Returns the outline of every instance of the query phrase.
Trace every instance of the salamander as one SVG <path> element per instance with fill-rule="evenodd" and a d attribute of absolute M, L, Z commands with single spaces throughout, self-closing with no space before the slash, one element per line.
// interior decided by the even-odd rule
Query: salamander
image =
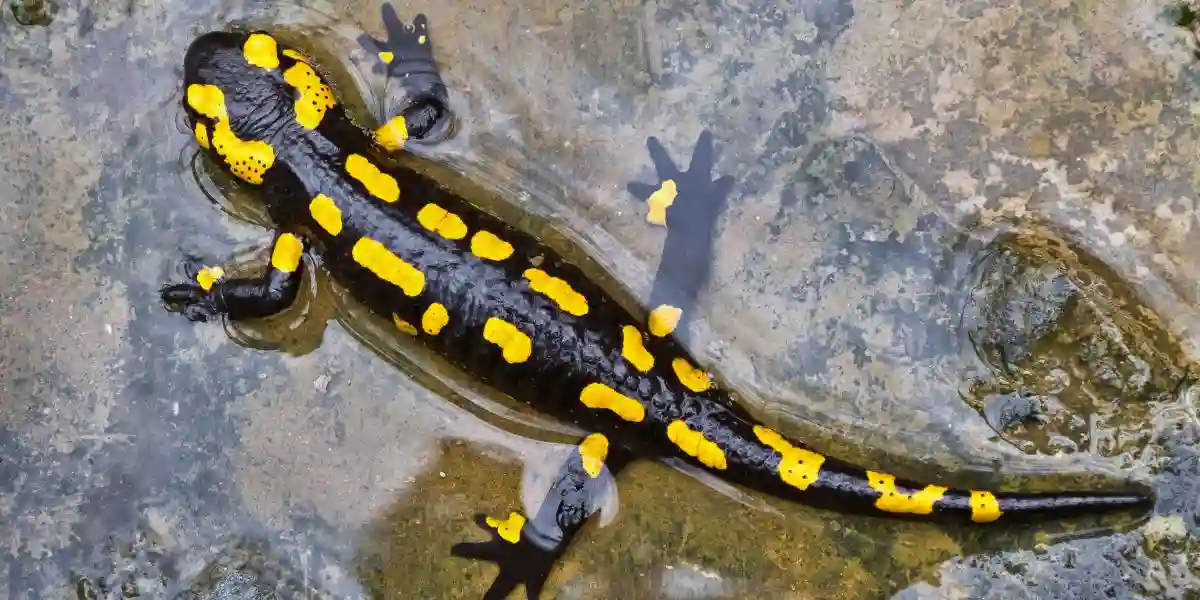
<path fill-rule="evenodd" d="M 735 182 L 728 176 L 713 179 L 713 135 L 702 132 L 686 171 L 679 168 L 656 138 L 646 140 L 658 183 L 629 182 L 627 192 L 644 204 L 648 223 L 667 228 L 664 249 L 650 294 L 640 312 L 626 310 L 559 253 L 475 205 L 423 173 L 387 160 L 413 141 L 435 143 L 450 115 L 447 91 L 433 57 L 428 21 L 422 15 L 406 25 L 386 3 L 382 9 L 387 40 L 362 35 L 358 41 L 374 54 L 380 71 L 402 81 L 408 99 L 402 109 L 373 131 L 351 120 L 314 61 L 264 31 L 214 31 L 195 38 L 184 57 L 183 108 L 197 144 L 222 170 L 257 190 L 276 229 L 268 264 L 259 276 L 233 278 L 220 266 L 189 264 L 186 282 L 165 285 L 160 292 L 166 307 L 192 320 L 261 318 L 281 312 L 295 300 L 305 269 L 304 253 L 320 256 L 320 266 L 370 311 L 394 323 L 398 335 L 412 336 L 463 370 L 517 400 L 590 431 L 565 463 L 536 515 L 475 516 L 489 540 L 460 543 L 449 549 L 454 556 L 495 562 L 500 571 L 484 598 L 503 598 L 523 583 L 528 598 L 537 599 L 551 569 L 621 471 L 637 459 L 679 458 L 730 483 L 776 497 L 831 509 L 905 518 L 958 520 L 977 523 L 1145 506 L 1153 498 L 1145 492 L 1005 494 L 916 482 L 828 457 L 756 420 L 719 381 L 684 349 L 688 317 L 709 274 L 715 226 Z"/>

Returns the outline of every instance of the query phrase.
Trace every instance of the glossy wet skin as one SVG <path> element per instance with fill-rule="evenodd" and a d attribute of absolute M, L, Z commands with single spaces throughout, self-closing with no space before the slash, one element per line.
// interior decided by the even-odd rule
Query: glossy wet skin
<path fill-rule="evenodd" d="M 1086 220 L 1087 232 L 1071 231 L 1080 247 L 1103 256 L 1136 291 L 1155 301 L 1152 327 L 1187 332 L 1200 269 L 1190 199 L 1197 150 L 1186 87 L 1200 64 L 1189 55 L 1165 59 L 1143 25 L 1168 17 L 1149 9 L 1129 23 L 1118 2 L 1086 15 L 1057 3 L 928 2 L 915 12 L 821 0 L 767 32 L 737 4 L 659 3 L 655 22 L 633 6 L 558 25 L 573 3 L 438 4 L 432 17 L 439 56 L 472 112 L 459 115 L 470 132 L 435 152 L 523 194 L 508 211 L 530 206 L 582 238 L 600 241 L 600 259 L 639 291 L 648 289 L 665 233 L 641 223 L 642 207 L 620 189 L 630 177 L 657 184 L 643 139 L 654 134 L 684 167 L 701 124 L 716 131 L 719 174 L 756 173 L 738 182 L 719 228 L 713 283 L 698 303 L 692 335 L 702 363 L 757 394 L 746 401 L 779 416 L 796 436 L 912 475 L 987 468 L 1005 455 L 995 474 L 964 475 L 976 484 L 1070 479 L 1088 489 L 1128 470 L 1145 475 L 1161 498 L 1146 526 L 1054 541 L 1030 554 L 1031 537 L 1056 534 L 1058 523 L 1023 528 L 951 527 L 850 516 L 724 493 L 722 486 L 647 461 L 619 478 L 620 505 L 582 535 L 547 588 L 547 598 L 590 586 L 592 598 L 684 596 L 708 580 L 707 598 L 787 597 L 792 587 L 815 597 L 1000 597 L 1015 584 L 1035 598 L 1077 598 L 1101 583 L 1120 595 L 1155 596 L 1160 572 L 1198 590 L 1196 420 L 1183 412 L 1143 413 L 1124 395 L 1100 395 L 1094 401 L 1120 410 L 1108 425 L 1117 441 L 1135 440 L 1131 461 L 1103 443 L 1066 449 L 1040 444 L 1029 458 L 1014 453 L 955 393 L 970 374 L 971 347 L 936 339 L 959 309 L 935 293 L 960 274 L 938 278 L 950 258 L 969 263 L 974 247 L 960 250 L 955 207 L 977 193 L 995 203 L 1034 196 L 1018 223 Z M 24 541 L 7 563 L 10 585 L 44 590 L 74 585 L 69 563 L 101 579 L 109 572 L 144 576 L 92 561 L 110 537 L 133 533 L 124 507 L 151 504 L 171 523 L 176 555 L 207 552 L 211 538 L 178 534 L 199 524 L 220 535 L 259 532 L 281 556 L 304 557 L 322 550 L 295 533 L 323 528 L 346 549 L 371 522 L 395 541 L 381 557 L 395 577 L 372 589 L 477 600 L 490 570 L 436 552 L 469 535 L 473 509 L 501 517 L 520 505 L 521 478 L 549 477 L 568 437 L 502 425 L 503 408 L 455 368 L 412 375 L 411 337 L 390 342 L 391 323 L 360 318 L 361 306 L 320 279 L 306 281 L 294 308 L 274 319 L 239 323 L 195 325 L 158 309 L 153 293 L 162 283 L 185 279 L 174 271 L 183 252 L 219 260 L 272 240 L 258 194 L 218 172 L 181 123 L 183 55 L 196 36 L 235 19 L 289 23 L 289 36 L 338 81 L 365 81 L 370 93 L 337 87 L 347 111 L 376 112 L 384 79 L 367 71 L 369 61 L 331 56 L 359 29 L 382 38 L 377 2 L 357 2 L 327 19 L 298 2 L 60 4 L 53 26 L 22 28 L 4 6 L 4 180 L 7 185 L 5 339 L 5 469 L 23 483 L 0 494 L 11 507 L 4 529 Z M 1112 249 L 1094 194 L 1063 200 L 1037 182 L 1041 169 L 1012 165 L 1043 134 L 1071 181 L 1116 196 L 1114 232 L 1132 224 L 1150 243 Z M 612 35 L 642 28 L 663 46 L 667 63 L 651 71 Z M 820 22 L 818 39 L 798 49 L 789 42 L 814 9 L 853 5 L 849 24 Z M 852 146 L 814 135 L 846 114 L 875 115 Z M 767 227 L 790 185 L 831 188 L 818 207 L 801 203 Z M 1155 253 L 1177 277 L 1179 297 L 1136 276 Z M 866 185 L 837 178 L 866 155 L 893 161 Z M 984 189 L 948 192 L 939 182 L 959 169 L 976 175 Z M 557 100 L 598 89 L 603 111 L 580 111 Z M 887 255 L 862 232 L 890 231 L 895 218 L 902 238 Z M 1126 151 L 1146 139 L 1168 145 L 1151 165 Z M 100 442 L 102 407 L 111 407 L 107 431 L 135 436 Z M 899 141 L 890 125 L 911 115 L 916 128 Z M 1095 41 L 1109 41 L 1131 60 L 1114 63 Z M 1160 525 L 1188 523 L 1180 538 L 1159 539 Z M 724 68 L 693 78 L 689 57 Z M 900 192 L 873 183 L 886 175 L 910 182 Z M 796 175 L 802 159 L 815 156 L 825 168 Z M 883 344 L 916 352 L 883 354 L 871 334 L 883 332 Z M 115 490 L 110 482 L 133 472 L 139 485 Z M 1087 397 L 1066 405 L 1087 423 Z M 910 236 L 903 215 L 929 216 Z M 986 185 L 976 165 L 1002 165 Z M 1108 83 L 1079 89 L 1099 67 Z M 998 67 L 989 61 L 998 39 L 1005 52 Z M 187 585 L 187 572 L 168 571 L 167 580 Z M 1128 159 L 1095 170 L 1101 155 Z M 355 341 L 368 327 L 375 352 Z M 48 569 L 42 548 L 52 552 L 60 570 Z M 688 563 L 705 573 L 679 580 Z M 930 27 L 949 26 L 929 45 Z M 941 103 L 956 93 L 962 110 Z M 1061 328 L 1079 330 L 1078 314 Z"/>
<path fill-rule="evenodd" d="M 981 523 L 1004 517 L 1139 504 L 1137 496 L 996 496 L 984 491 L 958 491 L 897 480 L 889 474 L 865 471 L 812 452 L 757 424 L 700 370 L 671 336 L 679 315 L 657 308 L 638 318 L 626 312 L 581 273 L 536 240 L 500 222 L 417 172 L 388 166 L 382 148 L 348 118 L 314 70 L 296 53 L 281 48 L 266 34 L 213 33 L 198 38 L 185 57 L 185 103 L 197 140 L 228 172 L 258 187 L 280 234 L 269 273 L 281 291 L 262 294 L 274 309 L 288 302 L 286 288 L 300 276 L 299 252 L 305 247 L 322 255 L 324 268 L 366 306 L 395 322 L 398 333 L 414 335 L 473 376 L 540 410 L 599 433 L 580 444 L 580 463 L 567 466 L 563 481 L 573 492 L 565 504 L 582 510 L 598 491 L 591 485 L 604 463 L 613 474 L 634 458 L 672 456 L 683 458 L 721 477 L 781 497 L 842 510 L 901 516 L 959 515 Z M 558 553 L 584 519 L 566 523 L 553 511 L 536 519 L 529 538 L 546 537 Z M 649 197 L 652 216 L 672 227 L 665 211 L 676 205 L 674 182 Z M 518 544 L 525 517 L 485 521 L 505 543 Z M 687 196 L 673 210 L 687 210 Z M 263 316 L 264 310 L 246 311 L 244 315 Z"/>
<path fill-rule="evenodd" d="M 390 171 L 401 183 L 396 201 L 370 194 L 369 187 L 347 173 L 348 157 L 355 153 L 371 165 L 382 165 L 384 160 L 338 107 L 328 111 L 315 131 L 295 124 L 292 93 L 279 73 L 246 66 L 240 38 L 231 34 L 210 34 L 197 40 L 188 53 L 185 86 L 212 84 L 234 91 L 226 95 L 232 130 L 242 138 L 261 138 L 275 148 L 275 164 L 262 183 L 272 219 L 284 230 L 303 230 L 319 249 L 330 272 L 374 311 L 421 329 L 425 314 L 434 303 L 447 308 L 449 320 L 436 334 L 423 339 L 457 359 L 462 368 L 519 398 L 528 398 L 546 410 L 575 421 L 600 419 L 605 428 L 632 428 L 631 421 L 614 414 L 594 413 L 579 402 L 580 393 L 589 383 L 599 383 L 630 395 L 656 398 L 637 422 L 666 429 L 667 418 L 679 415 L 668 407 L 699 402 L 703 396 L 683 389 L 667 361 L 660 361 L 643 374 L 621 356 L 624 326 L 638 323 L 571 266 L 534 240 L 469 205 L 413 171 Z M 355 258 L 355 249 L 365 235 L 420 272 L 417 297 L 406 292 L 407 280 L 390 283 Z M 529 333 L 529 355 L 504 357 L 493 344 L 482 343 L 489 318 L 499 319 Z M 526 271 L 534 268 L 566 283 L 585 301 L 584 315 L 571 314 L 546 295 L 535 292 Z M 419 223 L 418 215 L 429 203 L 459 218 L 468 233 L 431 231 Z M 335 234 L 315 221 L 309 200 L 321 194 L 337 201 L 340 225 Z M 653 341 L 664 351 L 681 354 L 677 345 L 667 338 Z M 486 250 L 484 240 L 499 239 L 494 251 Z M 191 105 L 188 114 L 199 122 L 206 121 Z"/>

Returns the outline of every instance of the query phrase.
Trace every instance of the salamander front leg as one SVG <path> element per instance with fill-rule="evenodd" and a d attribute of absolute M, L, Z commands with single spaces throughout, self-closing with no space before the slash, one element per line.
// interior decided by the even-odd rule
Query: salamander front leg
<path fill-rule="evenodd" d="M 403 102 L 406 106 L 375 132 L 377 141 L 390 152 L 402 149 L 408 138 L 431 142 L 440 140 L 447 133 L 450 114 L 447 89 L 442 80 L 432 52 L 432 42 L 426 16 L 418 13 L 411 26 L 401 22 L 391 4 L 383 3 L 382 16 L 388 40 L 378 40 L 366 34 L 359 36 L 358 41 L 364 49 L 378 59 L 373 68 L 373 72 L 385 74 L 388 79 L 389 104 L 392 100 L 392 79 L 398 79 L 403 98 L 395 98 L 397 103 Z"/>
<path fill-rule="evenodd" d="M 260 277 L 227 279 L 223 268 L 218 266 L 202 266 L 190 260 L 185 269 L 190 282 L 168 285 L 160 289 L 160 296 L 170 311 L 183 313 L 191 321 L 205 321 L 212 317 L 223 314 L 234 320 L 267 317 L 279 313 L 292 304 L 297 295 L 303 274 L 303 262 L 301 258 L 305 248 L 301 238 L 291 233 L 281 233 L 274 241 L 269 267 Z"/>
<path fill-rule="evenodd" d="M 593 433 L 582 441 L 566 462 L 534 518 L 529 521 L 519 512 L 513 512 L 504 520 L 476 514 L 476 523 L 491 534 L 491 540 L 486 542 L 456 544 L 451 550 L 452 556 L 494 562 L 499 566 L 499 573 L 485 595 L 483 600 L 501 600 L 519 585 L 524 584 L 528 600 L 537 600 L 553 566 L 589 517 L 598 511 L 605 494 L 613 485 L 615 476 L 631 459 L 623 450 L 609 447 L 607 437 Z"/>
<path fill-rule="evenodd" d="M 667 235 L 649 300 L 652 310 L 648 325 L 651 335 L 663 337 L 674 332 L 680 341 L 686 340 L 689 320 L 699 291 L 707 282 L 711 269 L 716 221 L 726 207 L 726 200 L 735 180 L 728 175 L 712 181 L 711 172 L 714 162 L 712 133 L 704 130 L 698 139 L 687 171 L 680 171 L 657 139 L 653 137 L 648 138 L 647 145 L 660 182 L 656 185 L 632 181 L 626 188 L 633 196 L 647 204 L 646 222 L 667 228 Z"/>

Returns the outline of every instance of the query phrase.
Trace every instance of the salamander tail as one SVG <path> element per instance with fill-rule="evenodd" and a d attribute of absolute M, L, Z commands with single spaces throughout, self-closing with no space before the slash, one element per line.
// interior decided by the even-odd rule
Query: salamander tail
<path fill-rule="evenodd" d="M 746 423 L 748 431 L 741 428 L 734 419 L 723 419 L 723 423 L 710 422 L 709 431 L 720 431 L 732 438 L 740 438 L 739 453 L 730 462 L 739 465 L 729 470 L 746 484 L 777 496 L 808 504 L 837 510 L 887 516 L 958 520 L 968 520 L 975 523 L 1060 517 L 1100 512 L 1150 508 L 1154 496 L 1137 492 L 1085 492 L 1004 494 L 981 490 L 958 490 L 943 486 L 903 480 L 885 472 L 865 470 L 809 450 L 766 427 Z"/>
<path fill-rule="evenodd" d="M 984 490 L 948 492 L 939 503 L 939 510 L 964 516 L 977 523 L 986 523 L 1002 518 L 1006 520 L 1021 519 L 1063 517 L 1087 513 L 1096 513 L 1149 507 L 1152 503 L 1152 497 L 1130 493 L 1058 493 L 1036 494 L 994 494 Z"/>

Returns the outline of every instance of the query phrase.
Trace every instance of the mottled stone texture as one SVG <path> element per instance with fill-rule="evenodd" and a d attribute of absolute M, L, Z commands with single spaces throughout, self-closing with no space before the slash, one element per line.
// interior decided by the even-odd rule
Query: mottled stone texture
<path fill-rule="evenodd" d="M 627 470 L 607 516 L 585 531 L 552 578 L 547 597 L 582 598 L 1195 598 L 1200 592 L 1200 415 L 1191 376 L 1200 304 L 1200 215 L 1197 174 L 1200 65 L 1189 33 L 1173 26 L 1168 4 L 1141 0 L 693 2 L 466 2 L 397 3 L 402 15 L 427 12 L 462 122 L 455 139 L 428 153 L 502 198 L 479 201 L 551 238 L 580 240 L 634 295 L 648 291 L 663 234 L 648 227 L 623 184 L 651 177 L 644 138 L 659 135 L 673 155 L 684 157 L 703 128 L 716 133 L 719 172 L 739 179 L 717 242 L 718 260 L 695 327 L 693 348 L 767 419 L 823 450 L 908 475 L 962 484 L 1045 488 L 1134 473 L 1161 497 L 1152 518 L 1074 539 L 1080 529 L 973 530 L 843 516 L 761 499 L 649 462 Z M 41 22 L 0 16 L 0 482 L 0 594 L 14 600 L 143 594 L 148 597 L 301 597 L 478 598 L 495 571 L 448 557 L 452 543 L 477 535 L 470 515 L 533 507 L 576 434 L 506 403 L 420 351 L 395 340 L 320 275 L 294 310 L 266 324 L 197 326 L 162 311 L 154 294 L 188 253 L 215 260 L 261 248 L 271 234 L 255 224 L 254 195 L 213 174 L 180 126 L 180 61 L 193 35 L 234 22 L 272 27 L 320 60 L 357 116 L 375 121 L 387 92 L 352 50 L 362 28 L 380 34 L 377 2 L 242 3 L 234 1 L 60 0 Z"/>

